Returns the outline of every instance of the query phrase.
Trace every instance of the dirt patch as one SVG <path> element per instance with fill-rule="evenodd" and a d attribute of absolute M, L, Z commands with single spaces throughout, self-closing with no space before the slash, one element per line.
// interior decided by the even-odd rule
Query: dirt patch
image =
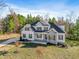
<path fill-rule="evenodd" d="M 20 37 L 20 34 L 16 33 L 9 33 L 11 34 L 6 34 L 0 35 L 0 40 L 5 40 L 10 38 L 19 37 Z"/>
<path fill-rule="evenodd" d="M 43 56 L 44 58 L 43 54 L 46 48 L 44 47 L 39 46 L 39 47 L 36 48 L 37 58 L 38 59 L 44 59 Z"/>

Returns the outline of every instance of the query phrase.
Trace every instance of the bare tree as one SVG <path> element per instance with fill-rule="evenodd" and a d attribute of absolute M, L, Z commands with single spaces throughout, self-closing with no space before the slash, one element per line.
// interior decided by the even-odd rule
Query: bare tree
<path fill-rule="evenodd" d="M 0 9 L 4 7 L 6 7 L 5 0 L 0 0 Z"/>
<path fill-rule="evenodd" d="M 45 20 L 48 21 L 49 21 L 49 14 L 47 13 L 44 17 Z"/>
<path fill-rule="evenodd" d="M 18 32 L 17 31 L 19 28 L 19 23 L 18 18 L 16 14 L 10 6 L 5 3 L 6 0 L 0 0 L 0 9 L 5 8 L 3 7 L 8 7 L 9 11 L 10 11 L 11 15 L 12 16 L 14 20 L 15 26 L 14 32 Z"/>
<path fill-rule="evenodd" d="M 74 23 L 76 20 L 76 16 L 74 12 L 72 11 L 71 10 L 70 14 L 67 14 L 66 19 L 66 30 L 67 36 L 68 38 L 71 34 L 70 33 Z"/>
<path fill-rule="evenodd" d="M 69 23 L 71 23 L 75 21 L 76 21 L 76 16 L 74 12 L 75 11 L 71 11 L 70 13 L 66 15 L 66 18 Z"/>

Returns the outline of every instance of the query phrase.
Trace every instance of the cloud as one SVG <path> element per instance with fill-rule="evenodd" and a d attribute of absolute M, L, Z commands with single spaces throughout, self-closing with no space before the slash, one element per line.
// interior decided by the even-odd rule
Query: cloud
<path fill-rule="evenodd" d="M 32 16 L 35 16 L 40 15 L 44 17 L 44 16 L 48 14 L 48 16 L 52 18 L 53 17 L 57 17 L 55 18 L 59 17 L 63 17 L 61 16 L 66 17 L 66 15 L 70 13 L 71 11 L 75 12 L 75 13 L 78 17 L 79 11 L 79 6 L 72 7 L 65 4 L 66 3 L 59 2 L 61 3 L 52 4 L 44 5 L 40 7 L 38 5 L 37 9 L 34 9 L 26 7 L 21 7 L 13 4 L 7 3 L 7 5 L 13 9 L 17 14 L 21 14 L 25 16 L 27 16 L 27 14 L 32 14 Z M 5 9 L 4 7 L 2 11 L 4 11 L 0 14 L 2 14 L 2 17 L 4 17 L 11 12 L 9 10 L 7 7 Z"/>

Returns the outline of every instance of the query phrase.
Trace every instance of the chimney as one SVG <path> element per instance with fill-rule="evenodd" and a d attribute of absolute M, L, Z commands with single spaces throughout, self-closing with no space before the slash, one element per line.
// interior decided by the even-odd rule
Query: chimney
<path fill-rule="evenodd" d="M 64 31 L 65 31 L 65 27 L 64 23 L 65 25 L 63 18 L 63 17 L 59 18 L 58 19 L 57 26 L 63 30 Z"/>
<path fill-rule="evenodd" d="M 64 32 L 65 30 L 65 29 L 64 25 L 58 25 L 58 27 L 62 29 Z"/>

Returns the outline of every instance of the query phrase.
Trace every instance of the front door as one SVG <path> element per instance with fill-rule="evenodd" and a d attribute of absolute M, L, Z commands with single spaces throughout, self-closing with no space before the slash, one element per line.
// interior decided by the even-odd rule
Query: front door
<path fill-rule="evenodd" d="M 51 40 L 55 40 L 56 38 L 56 36 L 54 35 L 48 35 L 48 39 Z"/>
<path fill-rule="evenodd" d="M 47 34 L 44 34 L 44 37 L 47 41 Z"/>

